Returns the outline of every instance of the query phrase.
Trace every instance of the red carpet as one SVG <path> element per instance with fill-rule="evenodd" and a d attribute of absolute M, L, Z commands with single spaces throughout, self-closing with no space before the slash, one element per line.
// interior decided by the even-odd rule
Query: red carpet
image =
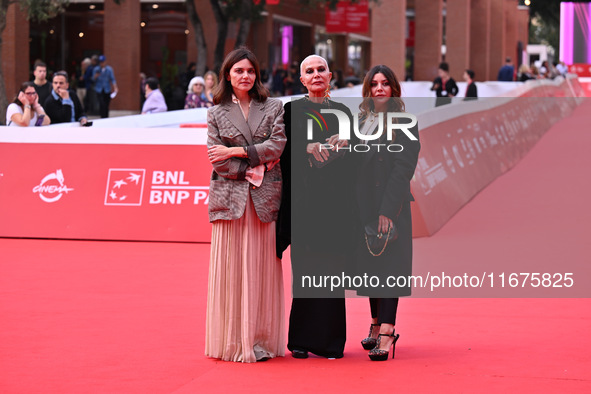
<path fill-rule="evenodd" d="M 395 360 L 379 363 L 369 361 L 359 342 L 367 333 L 369 319 L 366 299 L 348 299 L 348 343 L 343 360 L 281 358 L 250 365 L 216 361 L 203 356 L 205 303 L 209 244 L 102 242 L 0 239 L 0 393 L 117 393 L 334 392 L 387 391 L 408 392 L 523 392 L 528 393 L 591 392 L 591 299 L 513 299 L 483 298 L 463 299 L 410 298 L 401 300 L 397 329 L 400 334 Z M 556 272 L 591 263 L 588 197 L 591 193 L 589 178 L 591 135 L 588 131 L 591 102 L 585 103 L 568 118 L 556 124 L 519 165 L 487 187 L 434 236 L 415 240 L 415 265 L 418 271 L 444 271 L 453 265 L 456 269 L 482 271 L 493 266 L 498 273 L 514 266 L 553 267 Z M 285 280 L 289 287 L 289 262 L 284 260 Z M 575 278 L 575 284 L 584 283 L 590 278 Z"/>

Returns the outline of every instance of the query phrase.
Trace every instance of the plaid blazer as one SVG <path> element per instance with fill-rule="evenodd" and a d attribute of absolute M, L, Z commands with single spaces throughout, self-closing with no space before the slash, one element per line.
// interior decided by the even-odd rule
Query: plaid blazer
<path fill-rule="evenodd" d="M 248 158 L 232 158 L 214 163 L 210 184 L 208 209 L 210 222 L 217 220 L 238 220 L 244 213 L 249 193 L 252 199 L 258 218 L 265 223 L 276 221 L 280 205 L 282 185 L 281 170 L 278 164 L 265 173 L 261 187 L 252 186 L 245 178 L 247 168 L 274 161 L 280 158 L 286 143 L 285 128 L 283 120 L 283 106 L 280 100 L 268 98 L 264 103 L 252 99 L 247 123 L 238 104 L 232 102 L 219 104 L 209 109 L 207 114 L 208 132 L 207 146 L 220 145 L 231 147 L 247 147 Z"/>

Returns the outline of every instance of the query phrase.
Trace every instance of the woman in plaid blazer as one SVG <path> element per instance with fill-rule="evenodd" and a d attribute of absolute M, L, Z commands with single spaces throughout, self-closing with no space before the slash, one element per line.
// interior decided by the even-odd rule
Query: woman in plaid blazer
<path fill-rule="evenodd" d="M 214 107 L 208 110 L 208 155 L 213 167 L 209 198 L 209 218 L 213 225 L 208 290 L 205 352 L 208 356 L 228 361 L 253 362 L 284 355 L 285 345 L 282 274 L 281 263 L 275 252 L 275 224 L 281 200 L 282 178 L 278 162 L 286 142 L 283 119 L 283 107 L 279 100 L 268 98 L 268 90 L 261 84 L 259 63 L 250 50 L 243 47 L 228 53 L 220 72 L 220 83 L 214 92 Z"/>

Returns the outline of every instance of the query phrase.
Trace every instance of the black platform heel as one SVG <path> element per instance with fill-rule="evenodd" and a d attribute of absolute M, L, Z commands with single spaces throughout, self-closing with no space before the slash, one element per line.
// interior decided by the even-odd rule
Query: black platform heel
<path fill-rule="evenodd" d="M 368 337 L 362 340 L 361 343 L 364 349 L 366 350 L 370 350 L 376 347 L 377 339 L 372 337 L 373 327 L 378 327 L 381 325 L 379 324 L 371 324 L 370 327 Z"/>
<path fill-rule="evenodd" d="M 379 334 L 375 348 L 371 350 L 368 354 L 369 358 L 373 361 L 384 361 L 388 359 L 389 354 L 389 350 L 383 350 L 379 349 L 381 341 L 381 337 L 390 337 L 394 338 L 394 339 L 391 345 L 392 347 L 392 359 L 395 355 L 395 346 L 398 339 L 400 335 L 393 332 L 391 335 L 385 334 Z"/>

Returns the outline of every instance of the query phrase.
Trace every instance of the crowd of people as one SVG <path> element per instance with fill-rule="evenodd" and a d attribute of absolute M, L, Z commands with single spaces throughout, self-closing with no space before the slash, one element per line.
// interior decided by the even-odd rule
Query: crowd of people
<path fill-rule="evenodd" d="M 547 61 L 543 61 L 539 68 L 533 63 L 531 67 L 526 64 L 521 64 L 517 73 L 510 57 L 506 57 L 504 65 L 499 70 L 497 77 L 497 81 L 506 82 L 518 81 L 523 82 L 533 79 L 553 79 L 560 75 L 565 76 L 568 70 L 564 62 L 558 62 L 550 63 Z M 436 106 L 448 104 L 452 102 L 452 98 L 458 96 L 459 90 L 455 80 L 450 75 L 449 64 L 445 62 L 441 62 L 438 68 L 438 75 L 434 80 L 430 89 L 435 92 L 436 98 Z M 475 100 L 478 96 L 478 90 L 475 81 L 475 72 L 470 69 L 464 69 L 463 78 L 466 83 L 466 88 L 463 98 L 464 101 Z"/>
<path fill-rule="evenodd" d="M 539 67 L 534 63 L 530 66 L 525 65 L 527 64 L 522 64 L 519 69 L 516 77 L 518 81 L 524 81 L 532 79 L 553 79 L 559 76 L 563 76 L 567 74 L 568 70 L 567 66 L 562 61 L 558 62 L 554 62 L 542 61 Z"/>
<path fill-rule="evenodd" d="M 113 68 L 107 64 L 106 55 L 93 55 L 82 60 L 74 76 L 63 70 L 55 72 L 48 78 L 47 66 L 43 61 L 37 60 L 33 67 L 33 85 L 36 92 L 38 105 L 45 109 L 49 97 L 59 101 L 60 110 L 66 105 L 73 113 L 73 120 L 85 125 L 88 119 L 87 114 L 105 118 L 109 117 L 110 102 L 117 96 L 119 90 Z M 147 77 L 144 73 L 140 73 L 140 105 L 142 114 L 165 112 L 172 109 L 210 108 L 213 104 L 213 92 L 218 84 L 218 75 L 210 69 L 202 76 L 196 76 L 196 66 L 194 62 L 188 65 L 187 70 L 179 75 L 174 97 L 165 96 L 156 77 Z M 270 92 L 271 96 L 299 95 L 304 92 L 298 65 L 295 61 L 288 67 L 276 67 L 272 72 L 261 69 L 261 82 Z M 349 78 L 343 78 L 343 74 L 340 70 L 335 73 L 330 83 L 331 90 L 359 83 L 359 79 L 354 74 L 353 68 L 348 69 Z M 37 125 L 53 124 L 71 121 L 72 117 L 54 116 L 43 112 L 45 121 Z M 20 89 L 13 102 L 20 108 L 25 109 L 28 104 L 17 97 L 22 93 Z M 185 88 L 184 105 L 177 103 L 178 99 L 176 92 Z M 12 118 L 15 112 L 11 111 L 6 123 L 14 126 L 23 124 L 20 120 L 16 123 Z M 52 86 L 55 75 L 60 80 L 56 87 Z M 60 75 L 67 77 L 64 84 Z M 56 107 L 52 101 L 51 107 Z M 62 94 L 58 94 L 58 87 Z"/>
<path fill-rule="evenodd" d="M 102 55 L 84 59 L 81 63 L 81 71 L 79 76 L 71 76 L 64 70 L 54 71 L 50 81 L 47 77 L 47 65 L 39 60 L 34 63 L 33 70 L 34 81 L 22 83 L 16 97 L 7 109 L 6 122 L 7 126 L 39 126 L 62 123 L 79 122 L 81 126 L 89 126 L 93 123 L 88 121 L 86 110 L 92 108 L 96 105 L 101 118 L 108 118 L 110 101 L 118 92 L 117 82 L 112 67 L 106 64 L 106 57 Z M 77 85 L 76 91 L 69 85 L 73 81 Z"/>
<path fill-rule="evenodd" d="M 37 122 L 38 117 L 31 114 L 35 121 L 30 126 L 76 121 L 82 125 L 86 125 L 89 114 L 107 118 L 111 101 L 119 92 L 113 68 L 108 64 L 105 55 L 94 55 L 82 60 L 76 73 L 69 78 L 67 72 L 62 70 L 55 72 L 49 80 L 46 63 L 38 60 L 33 67 L 33 86 L 37 94 L 36 102 L 37 112 L 43 111 L 43 121 Z M 171 109 L 211 108 L 214 104 L 212 93 L 218 84 L 218 75 L 210 70 L 202 76 L 195 76 L 196 65 L 192 61 L 185 71 L 178 76 L 178 89 L 186 89 L 181 97 L 174 100 L 169 97 L 161 90 L 158 79 L 154 77 L 147 78 L 145 74 L 140 73 L 140 101 L 142 114 L 165 112 Z M 293 62 L 287 67 L 275 66 L 271 72 L 262 66 L 260 73 L 261 84 L 268 90 L 271 97 L 300 95 L 306 91 L 302 83 L 298 62 Z M 525 81 L 535 79 L 551 79 L 569 72 L 564 62 L 537 62 L 531 65 L 521 64 L 517 70 L 508 56 L 498 73 L 498 81 Z M 455 80 L 451 77 L 448 63 L 442 62 L 438 68 L 438 76 L 433 82 L 431 89 L 437 97 L 436 106 L 450 103 L 452 98 L 458 96 L 459 90 Z M 363 82 L 350 65 L 345 72 L 339 70 L 333 71 L 329 85 L 330 90 L 353 86 Z M 23 112 L 28 108 L 28 99 L 21 100 L 25 87 L 24 83 L 13 101 L 14 106 L 7 113 L 6 124 L 11 126 L 24 125 L 17 107 Z M 468 83 L 463 100 L 472 100 L 478 96 L 474 70 L 465 69 L 462 78 Z M 54 84 L 53 79 L 57 75 L 59 80 Z M 65 84 L 60 76 L 66 76 Z M 175 102 L 183 100 L 184 104 Z M 48 104 L 51 109 L 47 112 Z"/>
<path fill-rule="evenodd" d="M 563 61 L 558 61 L 550 62 L 546 60 L 542 61 L 537 61 L 530 65 L 524 63 L 520 65 L 518 69 L 515 68 L 510 57 L 505 58 L 505 63 L 499 70 L 497 80 L 500 81 L 517 81 L 524 82 L 528 80 L 543 79 L 553 79 L 559 76 L 565 76 L 569 70 Z"/>

